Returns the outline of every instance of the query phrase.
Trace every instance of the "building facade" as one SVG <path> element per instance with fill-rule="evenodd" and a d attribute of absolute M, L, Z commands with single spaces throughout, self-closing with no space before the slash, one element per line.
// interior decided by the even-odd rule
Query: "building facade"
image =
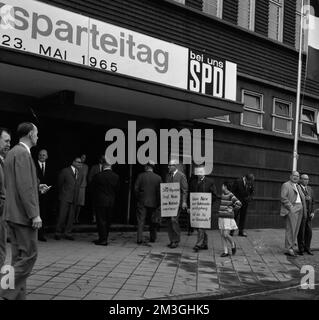
<path fill-rule="evenodd" d="M 200 59 L 211 59 L 211 66 L 216 61 L 230 62 L 237 67 L 237 78 L 235 96 L 227 95 L 227 91 L 233 92 L 228 79 L 211 90 L 209 81 L 203 86 L 206 74 L 195 66 L 186 89 L 178 83 L 169 83 L 147 71 L 141 76 L 133 67 L 122 73 L 117 72 L 115 63 L 105 66 L 102 57 L 82 56 L 90 60 L 82 65 L 64 58 L 66 53 L 53 43 L 42 43 L 42 53 L 28 52 L 15 38 L 8 36 L 9 31 L 2 28 L 2 44 L 0 48 L 1 89 L 0 98 L 1 125 L 13 127 L 23 119 L 38 120 L 40 128 L 40 146 L 48 148 L 50 157 L 58 169 L 66 165 L 69 158 L 76 154 L 87 153 L 92 164 L 105 149 L 105 130 L 113 127 L 126 129 L 128 120 L 136 120 L 139 128 L 178 128 L 189 128 L 214 129 L 214 167 L 212 175 L 220 192 L 223 180 L 232 180 L 250 172 L 255 174 L 255 197 L 249 209 L 246 227 L 283 227 L 283 222 L 279 215 L 281 184 L 288 180 L 292 167 L 293 138 L 296 115 L 296 98 L 299 31 L 301 12 L 301 0 L 111 0 L 59 0 L 33 1 L 29 11 L 18 10 L 18 25 L 22 30 L 28 24 L 30 31 L 30 43 L 37 37 L 46 37 L 46 33 L 53 32 L 53 25 L 36 11 L 39 5 L 49 5 L 67 12 L 109 24 L 109 30 L 117 27 L 136 37 L 150 37 L 150 42 L 163 41 L 172 45 L 171 51 L 182 56 L 183 48 L 188 48 L 190 62 L 192 54 Z M 315 194 L 319 196 L 318 140 L 313 128 L 317 118 L 319 97 L 319 83 L 304 79 L 305 63 L 303 69 L 298 170 L 309 174 Z M 120 173 L 123 199 L 117 209 L 116 223 L 134 223 L 134 198 L 130 191 L 136 176 L 141 169 L 138 165 L 120 165 L 115 169 Z M 72 38 L 69 32 L 71 27 L 61 22 L 64 27 L 65 34 L 60 30 L 59 37 L 66 42 L 80 42 L 82 34 L 98 39 L 98 30 L 88 31 L 78 26 Z M 131 41 L 123 31 L 115 43 L 113 38 L 106 36 L 98 44 L 109 52 Z M 152 61 L 147 62 L 164 73 L 165 61 L 152 50 Z M 131 60 L 138 59 L 129 48 L 122 48 Z M 1 10 L 6 4 L 17 5 L 14 0 L 0 0 Z M 171 73 L 181 78 L 182 69 L 178 68 Z M 160 165 L 159 170 L 163 176 L 166 168 Z M 63 21 L 74 18 L 66 13 Z M 219 94 L 221 84 L 226 90 Z M 192 168 L 185 168 L 189 175 Z M 211 70 L 215 80 L 215 69 Z M 313 224 L 319 224 L 317 217 Z M 148 59 L 139 55 L 140 60 Z"/>

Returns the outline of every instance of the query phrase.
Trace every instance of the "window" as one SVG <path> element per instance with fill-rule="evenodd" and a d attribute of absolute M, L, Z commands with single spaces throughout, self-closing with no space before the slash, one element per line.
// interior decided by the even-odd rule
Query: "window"
<path fill-rule="evenodd" d="M 268 31 L 268 37 L 275 40 L 280 41 L 282 41 L 283 27 L 283 0 L 270 0 L 269 3 L 269 10 Z"/>
<path fill-rule="evenodd" d="M 206 119 L 211 120 L 215 120 L 223 122 L 228 122 L 228 123 L 230 122 L 229 117 L 229 115 L 226 115 L 222 116 L 217 116 L 209 118 Z"/>
<path fill-rule="evenodd" d="M 303 106 L 302 105 L 301 120 L 301 127 L 300 134 L 301 136 L 306 138 L 317 139 L 317 136 L 313 130 L 313 129 L 315 125 L 317 114 L 317 110 L 309 107 Z"/>
<path fill-rule="evenodd" d="M 292 103 L 288 102 L 276 98 L 273 100 L 272 129 L 273 131 L 282 133 L 291 134 L 292 132 L 292 120 L 293 122 L 292 113 Z"/>
<path fill-rule="evenodd" d="M 241 124 L 247 126 L 258 128 L 262 128 L 263 122 L 263 96 L 260 94 L 243 90 L 242 96 L 242 100 L 244 104 L 244 111 L 241 116 Z"/>
<path fill-rule="evenodd" d="M 302 14 L 302 10 L 301 6 L 302 2 L 301 0 L 297 0 L 296 7 L 296 26 L 295 43 L 295 47 L 299 52 L 300 33 L 300 26 Z M 309 34 L 305 31 L 308 29 L 304 28 L 303 31 L 303 36 L 302 49 L 303 51 L 307 51 L 308 35 Z M 305 7 L 308 3 L 308 1 L 306 0 L 304 0 L 304 5 Z M 306 14 L 304 10 L 304 12 L 304 17 Z M 306 23 L 306 21 L 303 22 Z"/>
<path fill-rule="evenodd" d="M 219 18 L 222 18 L 222 14 L 223 0 L 203 0 L 203 12 L 215 16 Z"/>
<path fill-rule="evenodd" d="M 183 4 L 185 4 L 185 0 L 173 0 L 176 2 Z"/>
<path fill-rule="evenodd" d="M 255 7 L 255 0 L 238 0 L 238 19 L 237 24 L 240 26 L 250 30 L 254 30 Z"/>

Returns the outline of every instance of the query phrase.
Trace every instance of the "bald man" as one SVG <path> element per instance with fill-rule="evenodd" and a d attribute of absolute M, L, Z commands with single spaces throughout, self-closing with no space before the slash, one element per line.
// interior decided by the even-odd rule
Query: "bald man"
<path fill-rule="evenodd" d="M 304 251 L 305 252 L 310 255 L 314 255 L 313 254 L 310 247 L 311 243 L 312 235 L 312 228 L 311 223 L 314 216 L 314 197 L 312 187 L 308 186 L 309 180 L 309 176 L 306 174 L 302 174 L 300 178 L 300 187 L 305 196 L 306 208 L 301 223 L 298 235 L 298 246 L 299 250 L 298 254 L 303 255 Z"/>
<path fill-rule="evenodd" d="M 176 160 L 171 160 L 168 165 L 168 174 L 166 177 L 166 183 L 180 183 L 180 194 L 181 192 L 180 201 L 180 205 L 177 216 L 168 218 L 168 234 L 170 242 L 168 245 L 169 248 L 173 249 L 178 247 L 180 240 L 180 233 L 179 218 L 181 211 L 187 209 L 187 203 L 188 185 L 186 177 L 183 173 L 178 170 L 178 166 L 179 162 Z"/>
<path fill-rule="evenodd" d="M 302 219 L 306 209 L 306 205 L 304 193 L 302 192 L 301 188 L 298 184 L 300 177 L 299 172 L 293 171 L 290 176 L 290 180 L 284 183 L 281 188 L 281 206 L 280 215 L 284 217 L 286 226 L 285 241 L 285 249 L 287 250 L 286 254 L 295 258 L 296 254 L 294 248 L 297 241 L 297 237 Z"/>

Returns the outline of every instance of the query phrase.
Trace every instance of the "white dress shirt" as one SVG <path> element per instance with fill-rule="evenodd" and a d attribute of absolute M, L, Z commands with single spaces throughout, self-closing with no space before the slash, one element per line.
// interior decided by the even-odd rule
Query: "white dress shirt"
<path fill-rule="evenodd" d="M 44 175 L 46 168 L 46 162 L 44 162 L 38 161 L 40 168 Z"/>
<path fill-rule="evenodd" d="M 298 190 L 297 185 L 296 183 L 293 183 L 293 185 L 295 189 L 297 192 L 297 198 L 295 202 L 296 204 L 298 204 L 296 203 L 301 204 L 301 198 Z"/>

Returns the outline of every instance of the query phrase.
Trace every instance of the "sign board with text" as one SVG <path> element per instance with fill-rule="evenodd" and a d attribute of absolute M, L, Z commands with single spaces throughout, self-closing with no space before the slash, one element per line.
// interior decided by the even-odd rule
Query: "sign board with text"
<path fill-rule="evenodd" d="M 187 89 L 187 79 L 188 49 L 177 45 L 120 27 L 65 10 L 33 0 L 0 0 L 0 46 L 7 47 L 64 61 L 92 67 L 111 72 L 115 72 L 126 75 L 177 87 Z"/>
<path fill-rule="evenodd" d="M 0 47 L 9 48 L 79 65 L 85 66 L 109 72 L 113 72 L 191 91 L 224 99 L 236 100 L 237 80 L 237 64 L 194 50 L 120 27 L 34 0 L 0 0 Z"/>
<path fill-rule="evenodd" d="M 211 193 L 190 193 L 190 215 L 191 227 L 195 228 L 199 228 L 210 229 L 211 227 L 211 212 L 212 202 Z"/>
<path fill-rule="evenodd" d="M 161 191 L 161 217 L 173 217 L 177 216 L 180 204 L 180 183 L 161 183 L 160 189 Z"/>

